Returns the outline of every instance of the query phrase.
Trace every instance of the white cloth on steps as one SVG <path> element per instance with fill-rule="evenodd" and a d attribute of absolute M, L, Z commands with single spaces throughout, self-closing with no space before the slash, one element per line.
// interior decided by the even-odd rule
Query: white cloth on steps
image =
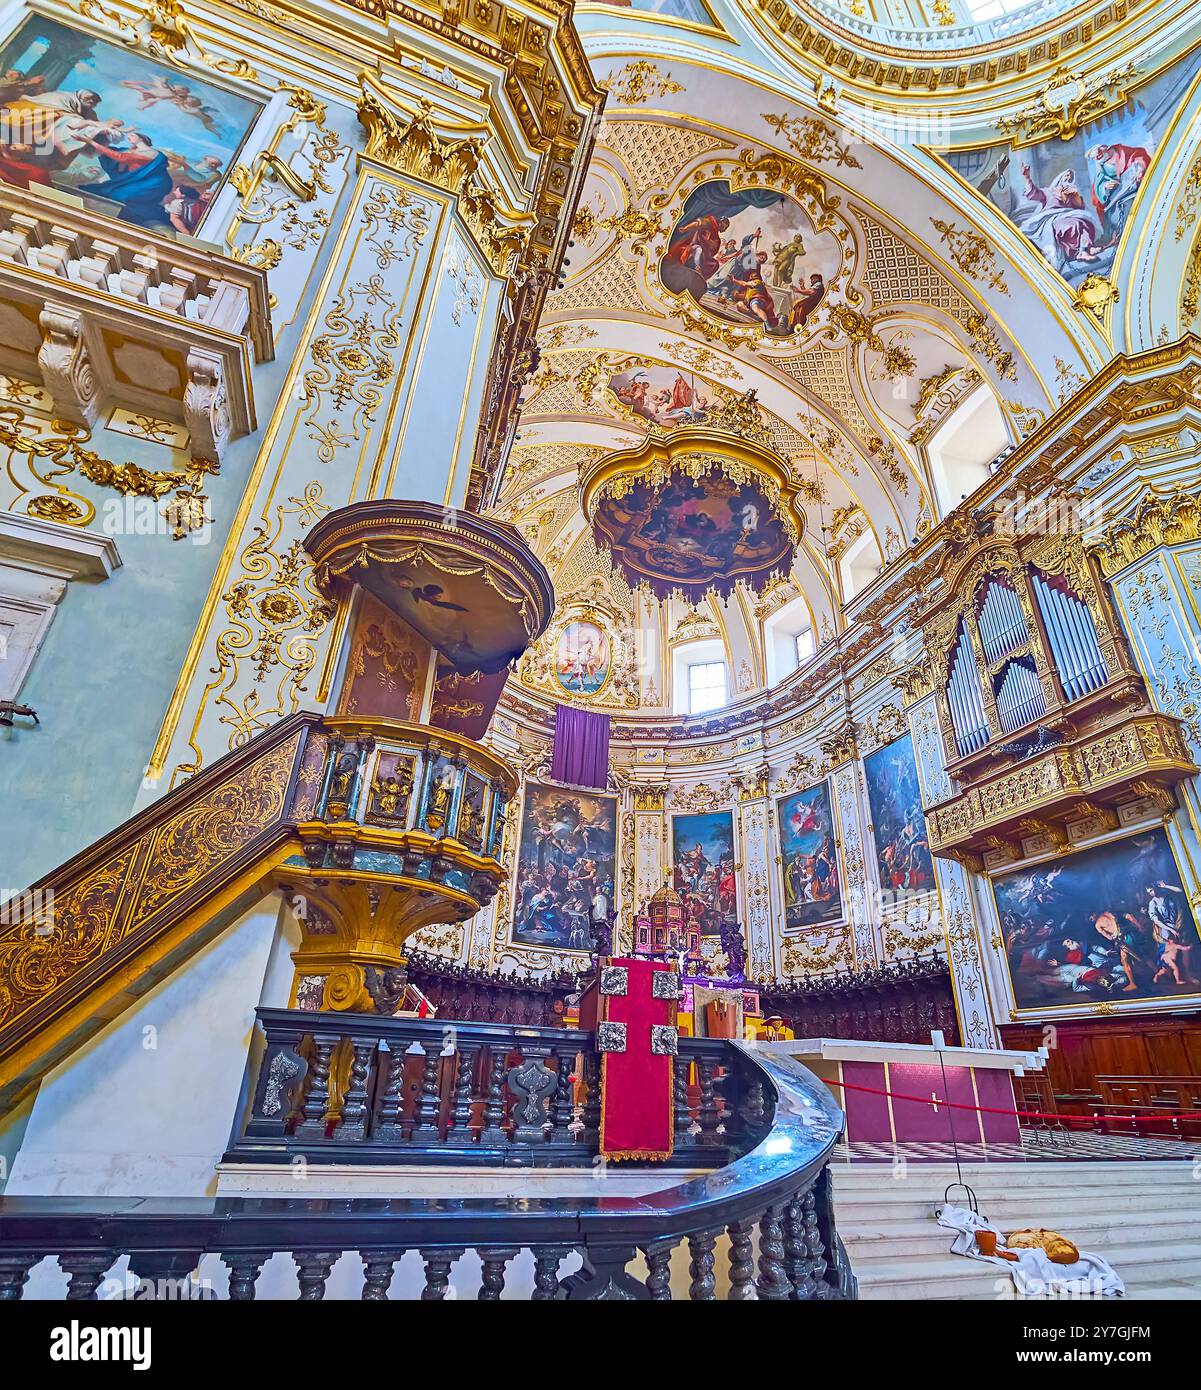
<path fill-rule="evenodd" d="M 1019 1257 L 1013 1261 L 983 1254 L 976 1243 L 975 1234 L 982 1229 L 997 1234 L 998 1246 L 1007 1249 L 1000 1230 L 971 1211 L 948 1203 L 935 1209 L 935 1217 L 940 1225 L 957 1233 L 949 1249 L 953 1253 L 992 1263 L 1005 1269 L 1011 1276 L 1018 1293 L 1025 1297 L 1049 1297 L 1122 1296 L 1125 1291 L 1124 1282 L 1103 1257 L 1090 1252 L 1080 1251 L 1080 1259 L 1071 1265 L 1051 1262 L 1043 1249 L 1020 1249 L 1013 1252 Z"/>

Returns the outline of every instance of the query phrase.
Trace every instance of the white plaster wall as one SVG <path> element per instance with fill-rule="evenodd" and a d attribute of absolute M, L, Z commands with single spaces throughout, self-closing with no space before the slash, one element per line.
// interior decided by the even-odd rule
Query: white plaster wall
<path fill-rule="evenodd" d="M 280 914 L 278 898 L 271 894 L 43 1080 L 12 1168 L 5 1195 L 106 1196 L 200 1196 L 215 1190 L 215 1167 L 225 1149 L 240 1102 L 255 1008 L 260 1000 Z"/>

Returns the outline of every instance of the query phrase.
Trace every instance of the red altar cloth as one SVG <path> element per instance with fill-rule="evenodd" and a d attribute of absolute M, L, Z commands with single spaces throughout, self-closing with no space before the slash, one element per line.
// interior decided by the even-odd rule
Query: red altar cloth
<path fill-rule="evenodd" d="M 652 1026 L 667 1028 L 673 1045 L 677 1003 L 676 997 L 654 997 L 653 975 L 663 972 L 676 976 L 671 964 L 635 958 L 609 959 L 601 969 L 597 1025 L 599 1037 L 605 1024 L 624 1024 L 625 1030 L 624 1050 L 605 1050 L 602 1045 L 602 1079 L 600 1145 L 602 1155 L 610 1159 L 665 1159 L 673 1153 L 673 1055 L 652 1050 Z M 625 993 L 606 993 L 607 968 L 626 971 Z"/>

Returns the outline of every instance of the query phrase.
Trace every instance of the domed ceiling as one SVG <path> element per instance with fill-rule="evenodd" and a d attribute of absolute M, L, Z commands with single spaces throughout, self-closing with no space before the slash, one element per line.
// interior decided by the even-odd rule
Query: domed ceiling
<path fill-rule="evenodd" d="M 557 620 L 511 681 L 510 691 L 589 701 L 616 711 L 671 713 L 671 650 L 684 640 L 721 643 L 735 697 L 775 684 L 782 674 L 770 651 L 773 615 L 791 611 L 790 634 L 808 628 L 818 652 L 845 630 L 859 597 L 986 474 L 990 461 L 1028 433 L 1113 353 L 1111 302 L 1088 304 L 953 166 L 896 113 L 840 99 L 836 84 L 782 67 L 751 42 L 691 38 L 632 11 L 582 10 L 581 26 L 595 72 L 609 93 L 561 284 L 549 299 L 539 336 L 540 356 L 525 388 L 520 428 L 494 511 L 522 530 L 550 569 L 558 599 Z M 608 453 L 636 448 L 650 431 L 699 424 L 747 403 L 793 480 L 805 518 L 792 569 L 756 596 L 738 585 L 725 603 L 706 597 L 696 607 L 634 591 L 601 553 L 579 506 L 579 473 Z M 572 689 L 559 668 L 582 623 L 595 625 L 607 647 L 604 680 Z M 984 109 L 956 118 L 964 146 L 998 141 L 996 115 Z"/>

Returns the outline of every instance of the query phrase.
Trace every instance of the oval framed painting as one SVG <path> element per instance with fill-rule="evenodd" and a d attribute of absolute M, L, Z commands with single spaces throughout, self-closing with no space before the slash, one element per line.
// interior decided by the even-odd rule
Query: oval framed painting
<path fill-rule="evenodd" d="M 554 673 L 557 683 L 565 693 L 585 698 L 597 695 L 606 685 L 612 670 L 612 646 L 607 632 L 595 622 L 587 619 L 572 619 L 565 624 L 560 632 L 555 646 Z"/>
<path fill-rule="evenodd" d="M 816 227 L 808 214 L 794 199 L 774 189 L 756 186 L 733 191 L 728 180 L 713 180 L 694 189 L 685 202 L 659 266 L 660 279 L 670 295 L 689 295 L 698 307 L 724 322 L 755 328 L 770 337 L 789 337 L 801 331 L 840 275 L 844 255 L 836 235 Z"/>

